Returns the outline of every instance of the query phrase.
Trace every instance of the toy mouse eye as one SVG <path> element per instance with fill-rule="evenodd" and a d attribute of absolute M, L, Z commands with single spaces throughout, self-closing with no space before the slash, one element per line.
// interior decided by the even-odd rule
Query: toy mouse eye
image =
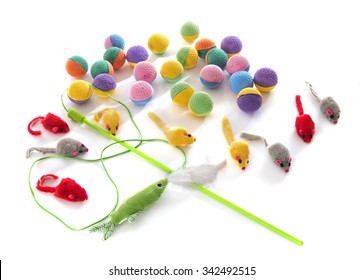
<path fill-rule="evenodd" d="M 238 161 L 240 165 L 242 162 L 242 160 L 240 159 Z"/>
<path fill-rule="evenodd" d="M 330 119 L 333 119 L 334 117 L 334 115 L 330 115 Z"/>
<path fill-rule="evenodd" d="M 303 133 L 301 136 L 304 140 L 305 136 Z"/>
<path fill-rule="evenodd" d="M 310 136 L 311 140 L 313 137 L 312 133 Z"/>
<path fill-rule="evenodd" d="M 249 161 L 249 159 L 247 162 L 248 165 Z"/>
<path fill-rule="evenodd" d="M 288 166 L 291 166 L 291 163 L 289 161 Z"/>
<path fill-rule="evenodd" d="M 157 187 L 161 188 L 163 186 L 161 185 L 163 184 L 159 183 L 158 182 Z"/>
<path fill-rule="evenodd" d="M 81 146 L 81 147 L 85 147 L 83 143 Z"/>
<path fill-rule="evenodd" d="M 191 137 L 191 134 L 186 135 L 189 137 Z"/>
<path fill-rule="evenodd" d="M 284 167 L 284 164 L 282 163 L 281 162 L 280 167 Z"/>
<path fill-rule="evenodd" d="M 61 132 L 63 132 L 63 129 L 58 130 Z"/>

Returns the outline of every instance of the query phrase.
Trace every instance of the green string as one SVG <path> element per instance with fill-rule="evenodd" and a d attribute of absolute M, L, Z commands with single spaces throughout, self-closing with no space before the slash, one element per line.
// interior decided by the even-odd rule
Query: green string
<path fill-rule="evenodd" d="M 28 176 L 28 183 L 31 194 L 33 199 L 39 207 L 47 213 L 52 216 L 60 222 L 69 229 L 75 231 L 81 231 L 89 228 L 99 223 L 108 217 L 110 213 L 115 210 L 119 203 L 119 191 L 117 185 L 113 179 L 108 171 L 104 161 L 105 160 L 119 156 L 130 152 L 129 148 L 119 153 L 104 157 L 104 152 L 109 148 L 114 145 L 122 143 L 131 142 L 139 142 L 133 148 L 137 148 L 145 142 L 161 142 L 169 145 L 168 141 L 161 139 L 156 138 L 152 139 L 143 139 L 142 134 L 138 126 L 135 121 L 131 112 L 127 106 L 115 98 L 108 94 L 113 100 L 123 106 L 127 111 L 130 118 L 140 137 L 139 139 L 133 139 L 119 140 L 108 145 L 101 150 L 100 158 L 94 159 L 86 159 L 63 156 L 55 155 L 48 156 L 40 158 L 34 161 L 30 168 Z M 61 159 L 74 160 L 84 162 L 101 162 L 104 171 L 114 188 L 116 193 L 116 200 L 113 208 L 109 211 L 107 215 L 96 221 L 91 224 L 84 226 L 80 228 L 76 228 L 69 225 L 62 219 L 57 215 L 52 212 L 43 206 L 37 199 L 31 183 L 31 177 L 32 171 L 35 165 L 40 162 L 48 159 Z M 187 156 L 184 150 L 179 147 L 174 147 L 182 153 L 184 159 L 181 167 L 185 167 L 187 160 Z M 61 103 L 64 108 L 68 113 L 70 109 L 65 106 L 63 99 L 64 94 L 67 89 L 61 94 Z"/>

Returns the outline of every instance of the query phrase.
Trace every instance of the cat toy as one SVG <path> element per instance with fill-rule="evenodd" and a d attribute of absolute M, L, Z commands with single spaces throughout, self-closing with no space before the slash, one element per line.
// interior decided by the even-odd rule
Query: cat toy
<path fill-rule="evenodd" d="M 273 144 L 269 146 L 265 138 L 261 136 L 251 134 L 243 132 L 240 135 L 240 137 L 249 140 L 262 140 L 268 149 L 269 154 L 277 166 L 281 168 L 285 173 L 288 173 L 290 168 L 292 159 L 290 155 L 289 151 L 286 146 L 278 142 Z"/>
<path fill-rule="evenodd" d="M 315 133 L 315 124 L 310 116 L 310 115 L 304 113 L 303 107 L 302 106 L 301 97 L 300 95 L 296 95 L 296 105 L 298 110 L 299 116 L 296 117 L 295 125 L 296 131 L 297 133 L 304 142 L 309 143 L 310 143 Z"/>
<path fill-rule="evenodd" d="M 151 120 L 161 129 L 167 138 L 169 144 L 173 146 L 178 146 L 183 147 L 192 144 L 196 141 L 196 138 L 191 135 L 188 130 L 182 127 L 176 126 L 172 127 L 168 127 L 167 124 L 162 121 L 155 113 L 149 111 L 148 115 Z"/>
<path fill-rule="evenodd" d="M 206 177 L 209 181 L 209 177 L 215 174 L 211 174 L 211 168 L 204 166 L 200 170 L 200 166 L 190 169 L 173 171 L 171 168 L 151 157 L 134 147 L 112 135 L 105 130 L 88 120 L 85 115 L 73 108 L 68 109 L 68 117 L 79 124 L 84 124 L 106 137 L 121 145 L 130 151 L 141 157 L 145 160 L 169 174 L 166 179 L 170 180 L 179 173 L 185 176 L 186 180 L 188 180 L 188 185 L 192 186 L 197 190 L 215 200 L 250 219 L 281 236 L 300 246 L 304 245 L 302 241 L 278 228 L 263 220 L 238 206 L 206 188 L 202 186 Z M 182 172 L 186 170 L 186 173 Z"/>
<path fill-rule="evenodd" d="M 223 132 L 226 139 L 229 145 L 229 152 L 233 160 L 236 162 L 240 169 L 245 170 L 247 165 L 249 162 L 249 157 L 250 153 L 249 146 L 248 142 L 241 140 L 235 140 L 234 137 L 228 118 L 225 116 L 222 121 Z"/>
<path fill-rule="evenodd" d="M 70 130 L 68 125 L 64 120 L 57 116 L 51 113 L 49 113 L 44 117 L 45 116 L 40 116 L 33 119 L 28 125 L 28 132 L 33 135 L 38 136 L 36 135 L 41 135 L 41 131 L 36 131 L 32 130 L 32 126 L 39 121 L 40 121 L 44 128 L 49 131 L 55 134 L 62 133 L 66 133 Z"/>
<path fill-rule="evenodd" d="M 32 151 L 37 151 L 43 153 L 43 154 L 50 153 L 62 156 L 75 157 L 83 153 L 88 152 L 88 148 L 83 144 L 79 141 L 71 138 L 64 138 L 60 140 L 59 140 L 56 146 L 56 148 L 42 147 L 33 147 L 28 149 L 26 153 L 26 157 L 29 158 Z"/>
<path fill-rule="evenodd" d="M 80 186 L 77 182 L 70 178 L 63 178 L 59 184 L 55 187 L 47 186 L 43 186 L 44 182 L 49 179 L 58 179 L 58 176 L 51 174 L 46 174 L 41 177 L 38 181 L 36 187 L 40 191 L 49 193 L 53 193 L 55 197 L 56 197 L 73 202 L 81 202 L 87 200 L 88 196 L 85 189 Z"/>
<path fill-rule="evenodd" d="M 111 134 L 115 136 L 118 129 L 120 125 L 120 113 L 115 109 L 111 108 L 107 108 L 101 111 L 100 111 L 94 115 L 94 119 L 97 123 L 98 122 L 102 121 L 105 127 Z"/>
<path fill-rule="evenodd" d="M 331 123 L 336 124 L 337 124 L 341 111 L 339 106 L 335 100 L 331 96 L 323 98 L 324 99 L 319 98 L 316 92 L 310 83 L 306 81 L 306 83 L 308 86 L 312 94 L 316 99 L 319 103 L 320 107 L 320 109 L 325 116 Z"/>

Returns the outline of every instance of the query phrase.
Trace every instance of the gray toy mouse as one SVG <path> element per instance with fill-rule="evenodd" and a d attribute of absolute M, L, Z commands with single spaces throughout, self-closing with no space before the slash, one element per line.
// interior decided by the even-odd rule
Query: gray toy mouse
<path fill-rule="evenodd" d="M 322 112 L 326 117 L 328 120 L 334 124 L 337 124 L 341 112 L 339 107 L 337 103 L 331 96 L 320 99 L 310 83 L 306 81 L 306 83 L 308 86 L 313 96 L 317 99 L 320 104 L 320 108 Z"/>
<path fill-rule="evenodd" d="M 289 150 L 282 144 L 278 142 L 269 146 L 265 138 L 260 136 L 242 132 L 240 136 L 242 138 L 249 140 L 262 140 L 264 143 L 267 148 L 268 146 L 268 151 L 271 157 L 276 164 L 278 166 L 286 173 L 288 173 L 290 168 L 292 159 L 290 155 Z"/>
<path fill-rule="evenodd" d="M 33 147 L 28 149 L 26 153 L 26 157 L 28 158 L 30 156 L 31 152 L 35 150 L 44 154 L 47 153 L 54 153 L 54 154 L 62 156 L 75 157 L 83 153 L 88 152 L 88 148 L 83 144 L 79 141 L 71 138 L 62 138 L 57 144 L 56 148 L 38 147 Z"/>

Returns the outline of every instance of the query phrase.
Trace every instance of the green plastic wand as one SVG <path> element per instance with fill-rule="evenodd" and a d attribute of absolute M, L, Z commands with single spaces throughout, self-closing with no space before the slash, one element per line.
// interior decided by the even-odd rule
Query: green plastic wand
<path fill-rule="evenodd" d="M 250 219 L 281 236 L 300 246 L 303 246 L 303 241 L 300 240 L 265 221 L 245 210 L 215 193 L 204 187 L 195 183 L 195 188 L 202 193 L 232 209 Z M 108 132 L 87 119 L 84 115 L 75 109 L 71 107 L 68 111 L 68 117 L 73 120 L 81 124 L 85 124 L 98 132 L 103 135 L 125 147 L 127 149 L 133 152 L 157 167 L 165 171 L 170 174 L 174 171 L 167 166 L 160 162 L 154 159 L 142 152 L 136 148 L 122 141 Z"/>

